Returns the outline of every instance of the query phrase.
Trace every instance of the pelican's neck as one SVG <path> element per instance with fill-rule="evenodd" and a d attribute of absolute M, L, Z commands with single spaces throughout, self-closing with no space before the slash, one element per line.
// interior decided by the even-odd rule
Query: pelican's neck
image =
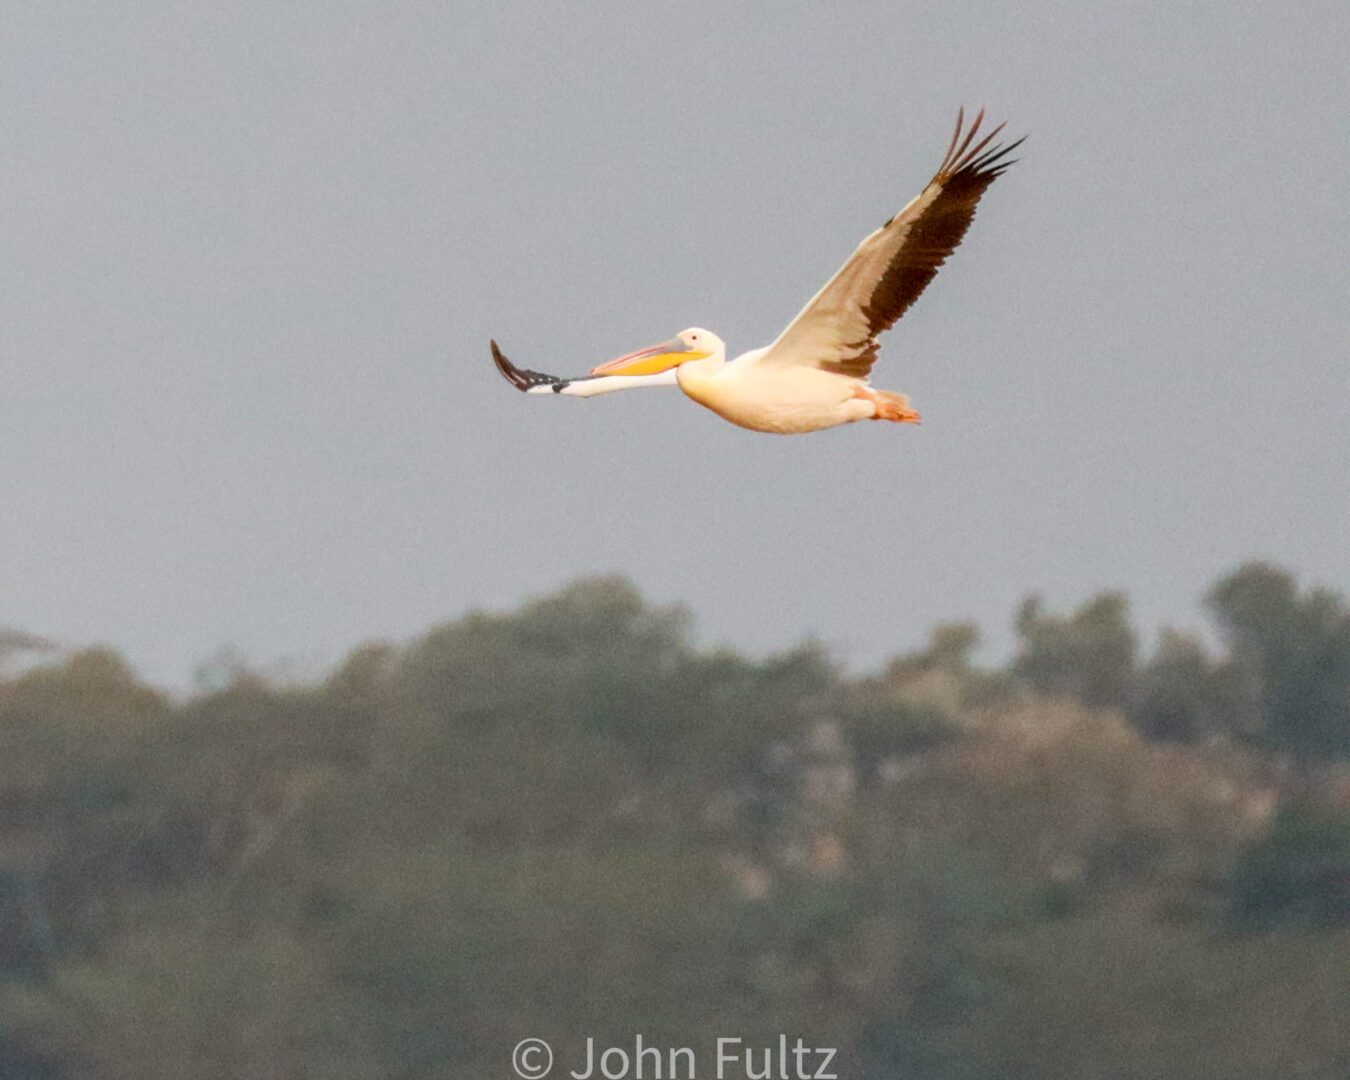
<path fill-rule="evenodd" d="M 697 401 L 703 401 L 705 391 L 725 367 L 725 351 L 720 352 L 703 359 L 685 362 L 676 368 L 677 382 L 681 390 L 688 396 Z"/>
<path fill-rule="evenodd" d="M 682 385 L 686 379 L 691 379 L 696 381 L 705 380 L 713 376 L 722 369 L 725 363 L 724 353 L 719 353 L 697 360 L 691 360 L 679 365 L 676 372 Z"/>

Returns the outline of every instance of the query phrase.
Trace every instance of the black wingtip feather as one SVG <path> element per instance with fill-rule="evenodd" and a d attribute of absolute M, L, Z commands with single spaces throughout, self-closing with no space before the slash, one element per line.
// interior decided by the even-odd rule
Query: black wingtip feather
<path fill-rule="evenodd" d="M 981 156 L 970 161 L 966 167 L 977 173 L 992 173 L 996 175 L 1015 163 L 1015 160 L 1002 160 L 1026 141 L 1027 136 L 1024 135 L 1013 142 L 1005 145 L 994 146 Z"/>
<path fill-rule="evenodd" d="M 511 362 L 502 352 L 495 339 L 490 339 L 490 345 L 494 363 L 501 374 L 514 388 L 525 393 L 536 386 L 546 385 L 559 392 L 573 381 L 518 367 Z"/>
<path fill-rule="evenodd" d="M 524 383 L 521 371 L 512 364 L 504 355 L 495 339 L 490 339 L 490 348 L 495 365 L 502 376 L 513 386 L 520 391 L 528 388 Z"/>
<path fill-rule="evenodd" d="M 975 140 L 985 116 L 985 109 L 981 109 L 968 129 L 963 131 L 964 107 L 958 110 L 957 126 L 947 152 L 934 178 L 943 184 L 959 177 L 971 180 L 992 180 L 1014 162 L 1002 159 L 1025 140 L 1025 135 L 1009 144 L 990 144 L 1006 127 L 1005 121 L 986 133 L 976 144 Z"/>

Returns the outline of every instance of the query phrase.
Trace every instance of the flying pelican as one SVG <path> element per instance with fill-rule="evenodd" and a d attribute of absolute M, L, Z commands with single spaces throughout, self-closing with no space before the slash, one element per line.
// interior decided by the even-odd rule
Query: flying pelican
<path fill-rule="evenodd" d="M 693 326 L 669 340 L 598 365 L 586 377 L 562 378 L 516 367 L 492 340 L 491 351 L 499 372 L 517 389 L 530 393 L 588 397 L 626 389 L 677 385 L 689 397 L 736 425 L 757 431 L 786 434 L 811 432 L 866 419 L 918 424 L 920 417 L 905 395 L 870 387 L 870 373 L 879 351 L 878 336 L 892 326 L 916 300 L 963 238 L 985 189 L 1014 162 L 1006 156 L 1023 141 L 990 145 L 1005 125 L 1000 125 L 975 142 L 985 114 L 983 109 L 966 130 L 961 109 L 949 148 L 938 170 L 919 196 L 867 238 L 772 344 L 727 361 L 725 343 L 711 331 Z"/>

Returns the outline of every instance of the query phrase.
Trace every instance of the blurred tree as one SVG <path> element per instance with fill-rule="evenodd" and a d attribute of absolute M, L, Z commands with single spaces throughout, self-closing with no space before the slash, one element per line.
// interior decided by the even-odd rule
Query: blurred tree
<path fill-rule="evenodd" d="M 1343 808 L 1299 801 L 1281 808 L 1268 835 L 1249 849 L 1234 869 L 1231 882 L 1231 911 L 1240 924 L 1266 928 L 1283 923 L 1316 927 L 1350 925 L 1350 812 Z"/>
<path fill-rule="evenodd" d="M 10 722 L 60 720 L 69 722 L 79 718 L 98 723 L 141 720 L 166 716 L 169 704 L 164 695 L 141 682 L 124 659 L 111 648 L 99 647 L 79 651 L 59 662 L 30 669 L 6 685 L 0 693 L 0 717 Z"/>
<path fill-rule="evenodd" d="M 1247 938 L 1224 937 L 1207 925 L 1178 924 L 1158 919 L 1147 894 L 1126 889 L 1111 896 L 1105 905 L 1058 920 L 1011 927 L 984 940 L 984 956 L 1003 975 L 999 991 L 985 1002 L 961 1043 L 962 1058 L 1000 1078 L 1066 1077 L 1076 1080 L 1221 1080 L 1285 1080 L 1293 1077 L 1338 1080 L 1350 1075 L 1350 932 L 1287 932 Z"/>
<path fill-rule="evenodd" d="M 1192 635 L 1164 628 L 1157 649 L 1146 666 L 1140 671 L 1130 717 L 1137 728 L 1148 738 L 1172 742 L 1199 742 L 1227 735 L 1240 735 L 1250 730 L 1253 720 L 1249 694 L 1243 672 L 1231 663 L 1212 659 L 1201 641 Z"/>
<path fill-rule="evenodd" d="M 1 917 L 22 929 L 25 940 L 42 939 L 44 959 L 78 948 L 102 932 L 111 903 L 128 882 L 146 872 L 145 858 L 163 835 L 164 811 L 152 786 L 146 748 L 171 718 L 171 704 L 162 694 L 140 682 L 125 661 L 110 649 L 96 647 L 26 671 L 9 681 L 0 681 L 0 869 L 22 888 L 6 890 L 11 909 Z"/>
<path fill-rule="evenodd" d="M 902 655 L 892 660 L 887 667 L 886 679 L 901 682 L 930 671 L 944 671 L 959 675 L 970 673 L 972 653 L 980 641 L 980 630 L 974 622 L 963 621 L 938 624 L 931 632 L 927 646 L 920 650 Z"/>
<path fill-rule="evenodd" d="M 63 963 L 44 984 L 13 989 L 3 997 L 5 1024 L 31 1046 L 58 1057 L 69 1080 L 235 1080 L 253 1078 L 319 1076 L 341 1080 L 385 1074 L 386 1059 L 369 1042 L 370 1025 L 340 983 L 325 951 L 281 928 L 257 927 L 243 934 L 219 896 L 207 890 L 162 892 L 136 908 L 136 924 L 108 936 L 96 954 Z"/>
<path fill-rule="evenodd" d="M 1206 600 L 1231 648 L 1233 661 L 1247 678 L 1259 725 L 1256 736 L 1269 746 L 1283 750 L 1305 764 L 1328 758 L 1350 758 L 1350 613 L 1343 598 L 1330 590 L 1317 588 L 1300 593 L 1292 575 L 1267 563 L 1249 563 L 1218 582 Z"/>
<path fill-rule="evenodd" d="M 1014 623 L 1020 645 L 1011 670 L 1042 695 L 1071 697 L 1091 707 L 1127 709 L 1132 702 L 1135 674 L 1136 636 L 1128 621 L 1128 599 L 1120 592 L 1105 592 L 1085 603 L 1068 617 L 1044 613 L 1040 598 L 1033 595 L 1022 603 Z"/>

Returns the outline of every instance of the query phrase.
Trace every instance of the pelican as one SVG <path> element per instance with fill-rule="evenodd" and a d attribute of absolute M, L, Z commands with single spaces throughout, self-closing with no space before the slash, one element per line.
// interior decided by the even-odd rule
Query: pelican
<path fill-rule="evenodd" d="M 967 130 L 963 108 L 943 162 L 922 192 L 902 210 L 869 236 L 770 346 L 749 350 L 729 362 L 722 339 L 701 327 L 688 328 L 671 339 L 598 365 L 586 377 L 562 378 L 516 367 L 493 340 L 490 349 L 499 372 L 516 388 L 527 393 L 587 397 L 636 388 L 676 385 L 689 397 L 735 425 L 756 431 L 783 434 L 812 432 L 867 419 L 919 424 L 920 416 L 904 394 L 871 388 L 870 375 L 879 352 L 878 335 L 891 328 L 923 291 L 965 235 L 984 190 L 1014 162 L 1006 156 L 1022 142 L 992 143 L 1004 127 L 1002 123 L 976 141 L 985 115 L 982 109 Z"/>

